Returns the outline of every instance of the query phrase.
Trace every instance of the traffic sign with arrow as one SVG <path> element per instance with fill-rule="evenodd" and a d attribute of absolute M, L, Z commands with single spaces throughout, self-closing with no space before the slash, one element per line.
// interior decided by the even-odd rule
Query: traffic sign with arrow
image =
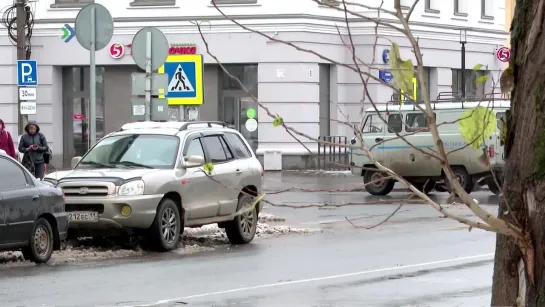
<path fill-rule="evenodd" d="M 70 42 L 72 39 L 76 34 L 75 30 L 68 24 L 65 24 L 64 27 L 61 28 L 63 35 L 62 33 L 61 39 L 66 43 Z"/>

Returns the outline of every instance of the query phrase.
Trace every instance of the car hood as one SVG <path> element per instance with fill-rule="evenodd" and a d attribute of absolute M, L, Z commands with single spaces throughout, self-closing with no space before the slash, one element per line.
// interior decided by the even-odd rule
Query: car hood
<path fill-rule="evenodd" d="M 155 172 L 160 171 L 156 169 L 145 169 L 125 168 L 123 169 L 114 168 L 110 169 L 83 169 L 79 170 L 59 171 L 51 173 L 44 177 L 51 179 L 58 180 L 66 178 L 98 178 L 103 177 L 127 179 L 144 176 L 144 175 Z"/>

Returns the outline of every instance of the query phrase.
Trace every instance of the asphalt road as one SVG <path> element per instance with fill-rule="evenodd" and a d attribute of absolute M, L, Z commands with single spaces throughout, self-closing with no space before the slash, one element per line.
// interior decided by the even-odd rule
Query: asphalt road
<path fill-rule="evenodd" d="M 296 209 L 267 205 L 266 212 L 286 217 L 289 226 L 313 228 L 319 230 L 313 234 L 256 240 L 247 246 L 222 246 L 213 251 L 181 256 L 177 254 L 155 254 L 144 257 L 95 262 L 85 262 L 54 266 L 48 265 L 26 267 L 0 268 L 0 306 L 237 306 L 241 307 L 314 306 L 489 306 L 495 235 L 477 230 L 468 233 L 467 227 L 443 218 L 426 205 L 405 205 L 389 221 L 373 229 L 357 228 L 376 225 L 390 215 L 407 196 L 403 191 L 386 197 L 392 204 L 347 206 L 331 209 L 318 208 Z M 271 195 L 267 198 L 277 205 L 306 206 L 310 204 L 346 204 L 352 202 L 368 202 L 378 199 L 363 193 L 331 193 L 323 192 L 294 192 Z M 265 189 L 272 191 L 296 186 L 313 189 L 338 189 L 358 183 L 358 178 L 327 176 L 322 177 L 268 174 Z M 493 204 L 498 200 L 488 193 L 476 192 L 475 197 L 483 204 Z M 470 215 L 462 206 L 452 206 L 448 209 L 463 215 Z M 487 210 L 496 212 L 497 206 L 486 206 Z M 356 227 L 346 222 L 349 218 Z M 444 194 L 435 197 L 446 199 Z"/>

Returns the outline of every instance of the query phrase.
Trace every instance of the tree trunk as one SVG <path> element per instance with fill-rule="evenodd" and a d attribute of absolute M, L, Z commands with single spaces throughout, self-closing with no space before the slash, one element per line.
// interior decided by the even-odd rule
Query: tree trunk
<path fill-rule="evenodd" d="M 505 200 L 500 203 L 499 216 L 507 220 L 514 222 L 531 234 L 535 250 L 535 283 L 531 284 L 524 273 L 519 276 L 518 266 L 521 259 L 521 253 L 512 240 L 502 235 L 497 235 L 491 306 L 517 306 L 517 297 L 522 298 L 521 306 L 534 307 L 545 307 L 545 124 L 545 25 L 544 18 L 545 0 L 517 0 L 514 19 L 511 28 L 511 40 L 512 50 L 510 63 L 513 73 L 514 88 L 512 94 L 512 104 L 508 121 L 508 136 L 505 148 L 506 162 L 503 185 Z M 525 293 L 519 293 L 519 281 L 526 282 Z"/>

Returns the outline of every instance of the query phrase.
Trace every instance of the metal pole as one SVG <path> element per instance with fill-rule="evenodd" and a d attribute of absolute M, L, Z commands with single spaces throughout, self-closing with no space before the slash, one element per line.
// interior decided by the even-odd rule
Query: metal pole
<path fill-rule="evenodd" d="M 462 42 L 461 45 L 462 45 L 461 50 L 461 72 L 462 92 L 462 98 L 466 98 L 466 92 L 465 73 L 466 66 L 465 59 L 465 42 Z"/>
<path fill-rule="evenodd" d="M 26 22 L 27 16 L 25 8 L 26 4 L 26 0 L 18 0 L 16 4 L 16 10 L 17 42 L 17 60 L 27 60 L 26 47 Z M 18 101 L 18 134 L 21 135 L 25 133 L 24 128 L 28 119 L 27 115 L 21 114 L 21 101 L 19 97 L 19 93 L 17 93 Z"/>
<path fill-rule="evenodd" d="M 89 116 L 90 128 L 90 147 L 94 146 L 96 142 L 96 78 L 96 61 L 95 57 L 96 47 L 96 14 L 94 6 L 91 10 L 91 21 L 90 30 L 91 34 L 90 51 L 90 112 Z"/>
<path fill-rule="evenodd" d="M 146 121 L 151 121 L 151 87 L 152 71 L 151 67 L 152 45 L 152 35 L 151 31 L 146 33 L 146 69 L 145 92 L 145 103 L 146 117 Z"/>

